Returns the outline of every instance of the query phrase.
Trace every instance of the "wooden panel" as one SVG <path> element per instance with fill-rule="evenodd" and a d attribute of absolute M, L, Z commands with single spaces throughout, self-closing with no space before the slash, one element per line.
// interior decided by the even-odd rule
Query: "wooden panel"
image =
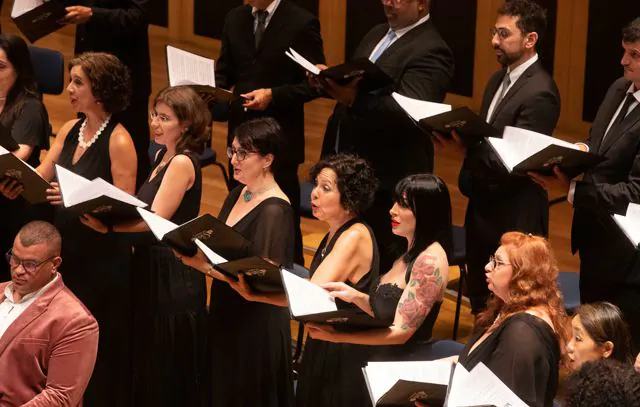
<path fill-rule="evenodd" d="M 226 15 L 231 9 L 243 4 L 243 0 L 194 0 L 194 34 L 211 38 L 220 39 L 222 35 L 222 32 Z"/>
<path fill-rule="evenodd" d="M 582 117 L 586 121 L 592 121 L 611 83 L 624 74 L 619 61 L 622 55 L 621 40 L 621 29 L 634 18 L 640 14 L 640 0 L 619 0 L 613 1 L 591 0 L 589 4 L 589 15 L 598 17 L 590 19 L 588 24 L 584 92 Z"/>
<path fill-rule="evenodd" d="M 345 38 L 347 5 L 345 0 L 321 0 L 319 6 L 319 17 L 321 25 L 321 32 L 324 45 L 325 55 L 328 65 L 335 65 L 344 62 L 345 58 Z"/>
<path fill-rule="evenodd" d="M 169 0 L 159 0 L 153 3 L 153 7 L 150 7 L 149 12 L 149 20 L 150 24 L 151 24 L 167 28 L 169 23 L 168 11 L 169 7 Z"/>

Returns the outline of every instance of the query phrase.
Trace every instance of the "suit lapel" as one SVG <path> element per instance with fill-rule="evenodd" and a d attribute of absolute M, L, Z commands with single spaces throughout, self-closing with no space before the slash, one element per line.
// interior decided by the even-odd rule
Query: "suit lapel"
<path fill-rule="evenodd" d="M 619 139 L 633 126 L 640 120 L 640 107 L 636 106 L 625 118 L 621 124 L 612 126 L 608 134 L 605 136 L 604 141 L 598 150 L 597 149 L 598 153 L 602 155 Z"/>
<path fill-rule="evenodd" d="M 238 30 L 239 34 L 242 39 L 241 44 L 246 44 L 247 49 L 251 50 L 251 53 L 255 53 L 254 23 L 254 19 L 251 10 L 252 10 L 250 6 L 246 6 L 238 22 Z"/>
<path fill-rule="evenodd" d="M 615 113 L 625 97 L 629 85 L 627 82 L 626 86 L 617 88 L 611 100 L 605 100 L 603 104 L 605 105 L 606 112 L 600 121 L 594 124 L 594 127 L 599 126 L 591 133 L 599 136 L 596 140 L 593 140 L 593 151 L 599 152 L 606 146 L 610 146 L 609 142 L 610 136 L 615 136 L 616 130 L 613 125 L 609 132 L 610 134 L 606 135 L 607 128 Z M 634 109 L 633 113 L 638 109 Z M 630 118 L 628 116 L 625 121 Z"/>
<path fill-rule="evenodd" d="M 492 114 L 491 121 L 492 125 L 501 110 L 509 101 L 529 80 L 537 71 L 540 67 L 539 66 L 539 62 L 536 62 L 528 68 L 518 79 L 511 87 L 500 102 L 495 108 Z"/>
<path fill-rule="evenodd" d="M 18 335 L 46 310 L 52 300 L 64 287 L 61 276 L 58 276 L 57 280 L 33 303 L 11 324 L 0 339 L 0 357 L 4 352 L 8 346 L 15 338 Z M 4 301 L 5 297 L 3 292 L 0 301 Z"/>
<path fill-rule="evenodd" d="M 380 61 L 380 63 L 385 62 L 385 59 L 393 56 L 396 50 L 401 48 L 406 44 L 411 42 L 416 36 L 420 35 L 423 31 L 427 29 L 431 21 L 428 21 L 412 29 L 394 42 L 384 51 L 380 55 L 376 62 Z M 371 53 L 381 38 L 371 47 Z M 384 35 L 388 31 L 385 31 Z"/>
<path fill-rule="evenodd" d="M 506 73 L 506 69 L 502 69 L 502 70 L 492 76 L 487 84 L 486 89 L 484 93 L 483 100 L 480 112 L 480 116 L 486 121 L 489 108 L 494 97 L 501 83 L 501 79 L 503 78 Z"/>
<path fill-rule="evenodd" d="M 388 31 L 389 27 L 385 24 L 377 27 L 377 32 L 371 35 L 369 41 L 366 43 L 361 44 L 355 52 L 352 58 L 359 58 L 364 57 L 368 58 L 371 54 L 376 46 Z"/>

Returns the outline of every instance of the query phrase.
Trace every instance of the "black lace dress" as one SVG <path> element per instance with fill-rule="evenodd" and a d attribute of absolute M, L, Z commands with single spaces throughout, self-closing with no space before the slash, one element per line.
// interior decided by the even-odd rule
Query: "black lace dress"
<path fill-rule="evenodd" d="M 343 343 L 332 343 L 307 337 L 303 353 L 296 395 L 296 406 L 303 407 L 370 407 L 371 401 L 361 369 L 365 366 L 371 355 L 373 347 Z M 371 282 L 378 278 L 379 258 L 377 245 L 372 231 L 369 226 L 356 218 L 341 226 L 329 242 L 328 235 L 323 239 L 312 261 L 310 270 L 312 275 L 322 262 L 324 256 L 330 253 L 341 234 L 355 224 L 360 223 L 366 226 L 374 244 L 374 251 L 372 263 L 369 273 L 363 276 L 356 284 L 345 283 L 362 292 L 369 292 Z"/>
<path fill-rule="evenodd" d="M 443 302 L 437 301 L 432 307 L 426 318 L 420 326 L 406 343 L 401 345 L 393 345 L 377 346 L 371 360 L 380 361 L 409 361 L 428 360 L 428 345 L 432 337 L 433 328 Z M 370 304 L 375 314 L 376 318 L 387 320 L 391 324 L 395 318 L 396 310 L 404 290 L 394 283 L 380 283 L 380 279 L 378 279 L 375 289 L 370 292 Z M 407 266 L 405 277 L 405 284 L 409 282 L 414 261 Z"/>
<path fill-rule="evenodd" d="M 204 274 L 181 263 L 175 256 L 170 248 L 156 239 L 151 232 L 136 234 L 132 272 L 132 286 L 134 294 L 133 381 L 134 406 L 170 407 L 175 406 L 195 407 L 200 405 L 206 350 L 206 283 Z M 197 157 L 185 154 L 192 161 L 196 174 L 194 184 L 185 194 L 171 221 L 180 225 L 198 216 L 202 191 L 202 177 Z M 150 175 L 141 186 L 137 196 L 151 207 L 173 157 L 151 180 Z M 160 150 L 153 168 L 159 164 L 167 150 Z"/>
<path fill-rule="evenodd" d="M 84 304 L 97 320 L 100 331 L 97 359 L 91 379 L 85 392 L 83 405 L 87 407 L 102 406 L 131 406 L 131 319 L 132 315 L 130 281 L 131 242 L 120 234 L 115 233 L 103 234 L 95 231 L 81 223 L 77 214 L 61 207 L 56 210 L 55 223 L 62 235 L 62 262 L 60 271 L 66 285 Z M 74 165 L 73 156 L 78 145 L 78 134 L 83 118 L 69 131 L 57 164 L 89 180 L 99 177 L 108 182 L 113 183 L 109 150 L 109 140 L 118 122 L 111 120 L 94 144 L 89 147 Z"/>
<path fill-rule="evenodd" d="M 293 388 L 290 321 L 288 309 L 258 302 L 248 302 L 225 282 L 212 280 L 209 322 L 210 351 L 208 371 L 211 375 L 210 407 L 290 407 L 293 403 Z M 233 227 L 252 243 L 251 254 L 271 259 L 278 263 L 289 266 L 293 265 L 294 232 L 293 211 L 289 203 L 279 198 L 272 197 L 264 200 L 236 223 Z M 233 190 L 226 199 L 220 212 L 219 219 L 226 222 L 231 210 L 241 195 L 242 185 Z"/>

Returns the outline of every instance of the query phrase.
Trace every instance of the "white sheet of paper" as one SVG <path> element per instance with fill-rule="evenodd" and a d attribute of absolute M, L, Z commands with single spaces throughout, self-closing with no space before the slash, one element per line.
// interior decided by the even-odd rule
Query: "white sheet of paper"
<path fill-rule="evenodd" d="M 451 111 L 452 107 L 450 105 L 425 101 L 404 96 L 394 91 L 392 94 L 393 99 L 416 121 L 443 113 Z"/>
<path fill-rule="evenodd" d="M 176 224 L 160 216 L 145 209 L 141 208 L 137 208 L 137 210 L 151 231 L 158 240 L 161 241 L 166 233 L 168 233 L 178 227 Z"/>
<path fill-rule="evenodd" d="M 199 239 L 195 239 L 194 241 L 198 247 L 199 247 L 210 262 L 214 265 L 227 262 L 227 260 L 212 250 L 207 246 Z"/>
<path fill-rule="evenodd" d="M 76 192 L 90 185 L 91 181 L 70 171 L 63 167 L 56 164 L 55 166 L 55 170 L 63 201 L 65 207 L 69 207 L 73 205 L 71 198 Z"/>
<path fill-rule="evenodd" d="M 215 61 L 172 46 L 167 46 L 167 61 L 169 82 L 171 86 L 188 85 L 207 85 L 215 88 Z"/>
<path fill-rule="evenodd" d="M 512 391 L 487 367 L 482 363 L 480 363 L 471 370 L 468 375 L 458 382 L 452 384 L 448 399 L 447 406 L 453 407 L 488 404 L 494 405 L 498 407 L 529 407 Z"/>
<path fill-rule="evenodd" d="M 315 75 L 320 75 L 320 69 L 301 55 L 291 48 L 289 48 L 289 51 L 285 51 L 285 54 L 295 62 L 297 63 L 306 70 L 310 72 Z"/>
<path fill-rule="evenodd" d="M 451 370 L 454 366 L 451 361 L 408 361 L 406 362 L 368 362 L 367 366 L 363 369 L 374 407 L 376 402 L 396 384 L 400 380 L 439 384 L 440 385 L 448 385 L 451 374 Z"/>
<path fill-rule="evenodd" d="M 40 6 L 46 2 L 43 0 L 14 0 L 11 13 L 11 17 L 16 18 Z"/>
<path fill-rule="evenodd" d="M 630 202 L 625 215 L 613 214 L 612 216 L 614 220 L 636 248 L 640 242 L 640 205 L 632 203 Z"/>
<path fill-rule="evenodd" d="M 7 150 L 4 147 L 0 146 L 0 155 L 10 154 L 9 153 L 11 152 Z"/>
<path fill-rule="evenodd" d="M 498 154 L 500 159 L 510 171 L 521 162 L 532 156 L 552 144 L 579 150 L 579 147 L 571 143 L 539 133 L 511 126 L 505 127 L 502 139 L 490 137 L 487 140 L 494 148 Z"/>
<path fill-rule="evenodd" d="M 327 312 L 337 311 L 335 299 L 331 297 L 328 291 L 315 284 L 284 269 L 281 271 L 283 284 L 286 291 L 289 302 L 289 307 L 293 316 L 296 317 Z"/>

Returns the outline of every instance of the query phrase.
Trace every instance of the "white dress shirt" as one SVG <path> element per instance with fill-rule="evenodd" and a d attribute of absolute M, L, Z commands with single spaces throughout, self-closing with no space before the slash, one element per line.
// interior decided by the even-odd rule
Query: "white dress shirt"
<path fill-rule="evenodd" d="M 369 58 L 376 53 L 377 49 L 382 45 L 389 31 L 394 31 L 395 36 L 386 48 L 390 47 L 393 43 L 413 29 L 422 24 L 428 21 L 430 17 L 430 14 L 427 15 L 420 19 L 415 23 L 409 26 L 405 27 L 401 29 L 393 30 L 390 28 L 385 35 L 381 39 L 371 52 Z"/>
<path fill-rule="evenodd" d="M 534 56 L 517 67 L 512 70 L 508 69 L 506 75 L 509 75 L 510 80 L 510 84 L 504 92 L 505 96 L 507 93 L 513 86 L 524 72 L 535 63 L 539 58 L 537 53 Z M 489 107 L 486 118 L 488 123 L 491 120 L 493 113 L 499 102 L 498 99 L 503 93 L 504 82 L 502 82 L 495 94 Z"/>
<path fill-rule="evenodd" d="M 13 282 L 7 285 L 4 292 L 5 296 L 4 301 L 0 305 L 0 338 L 1 338 L 13 322 L 33 303 L 60 277 L 57 273 L 56 276 L 47 284 L 38 291 L 23 296 L 21 300 L 17 302 L 14 302 L 13 297 Z"/>
<path fill-rule="evenodd" d="M 632 83 L 626 92 L 625 96 L 612 117 L 609 123 L 602 139 L 601 144 L 603 143 L 609 131 L 613 125 L 615 120 L 617 120 L 619 114 L 625 102 L 627 95 L 632 94 L 636 100 L 635 102 L 631 103 L 626 113 L 625 112 L 625 117 L 636 107 L 640 104 L 640 90 L 635 90 L 634 84 Z M 573 204 L 574 200 L 575 191 L 576 185 L 576 181 L 571 181 L 570 187 L 567 199 L 569 203 Z M 586 146 L 586 150 L 589 151 L 589 146 L 583 143 L 575 143 Z"/>
<path fill-rule="evenodd" d="M 266 29 L 273 15 L 273 14 L 278 6 L 280 4 L 281 0 L 275 0 L 264 10 L 268 12 L 265 22 L 265 29 Z M 254 34 L 256 30 L 258 23 L 257 13 L 258 9 L 256 7 L 252 7 L 252 14 L 254 18 Z"/>

